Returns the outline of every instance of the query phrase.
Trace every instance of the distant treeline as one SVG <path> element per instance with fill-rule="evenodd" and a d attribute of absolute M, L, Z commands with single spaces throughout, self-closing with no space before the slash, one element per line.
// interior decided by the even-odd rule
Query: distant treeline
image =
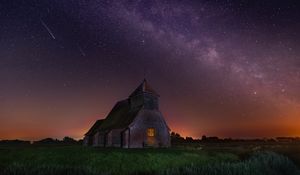
<path fill-rule="evenodd" d="M 183 137 L 178 133 L 172 132 L 171 135 L 171 141 L 172 145 L 180 144 L 185 143 L 215 143 L 234 142 L 299 142 L 300 144 L 300 137 L 285 137 L 267 138 L 248 139 L 242 139 L 224 138 L 219 138 L 215 136 L 207 136 L 203 135 L 202 138 L 194 139 L 196 138 L 188 137 Z"/>
<path fill-rule="evenodd" d="M 65 136 L 62 140 L 60 140 L 51 138 L 47 138 L 36 141 L 30 142 L 32 141 L 18 140 L 19 139 L 13 140 L 0 140 L 0 145 L 67 145 L 82 144 L 82 139 L 78 140 L 73 139 L 73 138 Z"/>
<path fill-rule="evenodd" d="M 227 143 L 236 142 L 262 142 L 269 143 L 267 142 L 273 143 L 278 142 L 282 143 L 291 142 L 300 143 L 300 137 L 279 137 L 273 138 L 251 139 L 243 139 L 223 138 L 219 138 L 215 136 L 207 136 L 203 135 L 202 138 L 194 139 L 196 138 L 188 137 L 183 137 L 178 133 L 172 132 L 171 135 L 171 144 L 174 145 L 182 144 L 197 143 Z M 62 140 L 50 138 L 47 138 L 36 141 L 17 140 L 0 140 L 0 145 L 79 145 L 83 144 L 83 139 L 77 140 L 67 136 L 62 139 Z"/>

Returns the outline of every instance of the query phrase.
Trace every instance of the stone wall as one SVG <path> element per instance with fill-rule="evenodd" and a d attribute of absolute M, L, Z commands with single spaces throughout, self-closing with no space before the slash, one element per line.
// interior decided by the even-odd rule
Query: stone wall
<path fill-rule="evenodd" d="M 160 111 L 156 110 L 154 110 L 142 109 L 138 114 L 134 121 L 130 126 L 130 148 L 152 147 L 169 147 L 170 145 L 170 137 L 169 130 Z M 156 136 L 152 137 L 147 136 L 147 129 L 150 128 L 154 128 L 155 130 L 155 135 Z"/>
<path fill-rule="evenodd" d="M 92 146 L 98 146 L 99 144 L 99 132 L 96 132 L 93 137 L 93 142 Z"/>
<path fill-rule="evenodd" d="M 93 141 L 92 136 L 85 136 L 83 140 L 83 144 L 84 146 L 88 146 L 92 145 L 92 139 Z"/>

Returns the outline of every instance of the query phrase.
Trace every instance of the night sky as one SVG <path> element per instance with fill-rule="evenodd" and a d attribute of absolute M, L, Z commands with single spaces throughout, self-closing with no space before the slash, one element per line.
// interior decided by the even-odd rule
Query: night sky
<path fill-rule="evenodd" d="M 225 137 L 242 138 L 288 136 L 300 136 L 300 1 L 251 0 L 237 1 L 227 0 L 169 1 L 75 0 L 0 0 L 0 139 L 27 139 L 34 140 L 47 137 L 60 138 L 67 136 L 82 138 L 84 134 L 95 121 L 105 117 L 117 101 L 127 98 L 145 77 L 151 85 L 160 95 L 160 108 L 171 130 L 179 133 L 184 136 L 192 136 L 198 138 L 203 135 Z"/>

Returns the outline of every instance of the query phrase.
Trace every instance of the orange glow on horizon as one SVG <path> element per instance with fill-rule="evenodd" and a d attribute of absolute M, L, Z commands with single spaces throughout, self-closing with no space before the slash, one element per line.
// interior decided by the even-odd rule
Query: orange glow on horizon
<path fill-rule="evenodd" d="M 297 107 L 289 107 L 283 106 L 278 116 L 273 116 L 272 119 L 263 116 L 259 117 L 245 119 L 240 117 L 230 118 L 225 123 L 222 118 L 216 118 L 200 115 L 200 118 L 196 112 L 187 113 L 191 116 L 195 116 L 193 120 L 186 120 L 178 116 L 185 112 L 178 112 L 177 116 L 167 113 L 163 113 L 171 130 L 179 134 L 183 137 L 187 137 L 200 138 L 204 135 L 209 136 L 217 136 L 221 138 L 231 137 L 232 138 L 244 138 L 275 137 L 282 136 L 295 137 L 300 136 L 300 129 L 299 125 L 300 121 L 299 115 L 300 111 Z M 106 104 L 101 111 L 101 115 L 95 114 L 88 117 L 80 117 L 84 116 L 91 111 L 94 113 L 99 112 L 99 108 L 97 106 L 93 109 L 89 108 L 71 112 L 65 109 L 69 109 L 74 104 L 69 104 L 60 110 L 44 114 L 44 118 L 39 118 L 43 108 L 42 106 L 38 106 L 37 110 L 28 110 L 36 108 L 28 104 L 19 109 L 19 111 L 15 111 L 8 113 L 11 118 L 4 119 L 0 119 L 0 140 L 9 139 L 37 140 L 49 137 L 61 139 L 66 136 L 72 137 L 80 140 L 96 120 L 104 118 L 114 102 L 110 104 Z M 51 117 L 57 115 L 61 115 L 67 111 L 68 117 L 63 118 L 57 117 Z M 12 116 L 21 116 L 21 115 L 32 120 L 24 120 Z M 162 111 L 167 111 L 167 109 L 162 109 Z M 74 115 L 76 119 L 72 119 Z"/>

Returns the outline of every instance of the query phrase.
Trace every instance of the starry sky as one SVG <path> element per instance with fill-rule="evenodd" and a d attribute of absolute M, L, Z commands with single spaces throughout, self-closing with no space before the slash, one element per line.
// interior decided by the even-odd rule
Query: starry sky
<path fill-rule="evenodd" d="M 60 138 L 67 136 L 82 138 L 84 134 L 95 121 L 105 117 L 117 101 L 124 99 L 146 78 L 151 85 L 160 95 L 160 108 L 171 130 L 179 133 L 184 136 L 191 136 L 198 138 L 203 135 L 224 137 L 243 138 L 286 136 L 300 136 L 300 3 L 296 0 L 277 1 L 263 0 L 199 0 L 195 1 L 185 0 L 139 0 L 135 1 L 113 0 L 1 0 L 0 5 L 0 139 L 27 139 L 34 140 L 47 137 Z"/>

